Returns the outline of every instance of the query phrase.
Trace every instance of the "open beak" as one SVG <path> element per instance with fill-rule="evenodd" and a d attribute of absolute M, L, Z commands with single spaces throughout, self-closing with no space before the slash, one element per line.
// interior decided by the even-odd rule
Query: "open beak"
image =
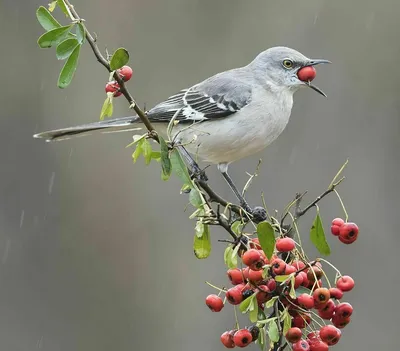
<path fill-rule="evenodd" d="M 307 66 L 315 66 L 321 64 L 331 64 L 332 62 L 328 60 L 322 59 L 311 59 L 307 64 Z M 314 85 L 309 81 L 304 83 L 312 89 L 325 97 L 327 97 L 327 96 L 321 89 Z"/>

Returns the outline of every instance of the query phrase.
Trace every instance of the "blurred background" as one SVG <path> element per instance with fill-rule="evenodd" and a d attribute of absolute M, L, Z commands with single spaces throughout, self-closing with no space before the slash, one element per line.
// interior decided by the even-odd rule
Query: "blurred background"
<path fill-rule="evenodd" d="M 67 90 L 59 90 L 56 85 L 62 62 L 56 61 L 55 50 L 40 50 L 35 41 L 43 32 L 35 17 L 36 8 L 49 2 L 0 0 L 0 30 L 2 81 L 0 99 L 0 350 L 96 351 L 117 350 L 223 350 L 219 335 L 234 326 L 233 309 L 228 306 L 220 314 L 211 314 L 204 303 L 205 296 L 214 291 L 203 282 L 207 280 L 219 286 L 227 284 L 222 254 L 224 246 L 216 240 L 227 235 L 216 227 L 212 229 L 213 250 L 210 259 L 198 261 L 192 253 L 193 225 L 185 209 L 188 197 L 179 194 L 180 181 L 173 177 L 167 185 L 160 178 L 159 164 L 144 167 L 143 161 L 132 164 L 131 149 L 124 148 L 132 139 L 129 133 L 95 136 L 51 144 L 31 138 L 33 133 L 98 120 L 108 74 L 96 61 L 88 45 L 84 47 L 74 81 Z M 328 239 L 333 249 L 331 259 L 341 271 L 354 277 L 357 286 L 346 298 L 356 308 L 352 320 L 335 350 L 398 350 L 398 312 L 396 294 L 399 285 L 397 256 L 400 242 L 398 233 L 399 195 L 398 184 L 400 137 L 398 58 L 399 54 L 400 3 L 396 1 L 260 0 L 128 0 L 89 0 L 74 3 L 90 29 L 97 33 L 99 48 L 113 50 L 123 45 L 130 51 L 134 76 L 128 86 L 139 103 L 150 107 L 167 97 L 217 72 L 246 64 L 261 51 L 276 44 L 290 46 L 310 57 L 331 59 L 334 65 L 319 67 L 316 82 L 327 94 L 327 99 L 306 88 L 297 93 L 290 123 L 280 138 L 264 152 L 234 164 L 229 170 L 239 186 L 246 184 L 247 172 L 253 172 L 259 158 L 264 158 L 260 173 L 248 194 L 250 205 L 261 205 L 260 192 L 264 191 L 269 209 L 282 209 L 298 191 L 309 190 L 308 201 L 325 189 L 346 158 L 350 158 L 345 181 L 339 189 L 352 220 L 360 224 L 361 234 L 355 245 L 345 246 L 329 235 Z M 327 232 L 331 219 L 344 214 L 333 194 L 320 205 Z M 212 186 L 231 201 L 235 199 L 217 171 L 211 167 L 208 172 Z M 129 114 L 127 103 L 122 99 L 116 100 L 115 117 Z M 306 238 L 313 219 L 313 213 L 303 218 L 301 225 Z M 306 244 L 312 257 L 316 250 Z M 58 10 L 58 19 L 65 20 Z"/>

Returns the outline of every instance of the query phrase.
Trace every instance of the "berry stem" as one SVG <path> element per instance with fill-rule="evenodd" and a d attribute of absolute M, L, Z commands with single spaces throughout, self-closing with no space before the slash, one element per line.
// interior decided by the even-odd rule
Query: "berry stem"
<path fill-rule="evenodd" d="M 347 224 L 348 220 L 348 216 L 349 217 L 343 202 L 341 198 L 341 197 L 336 189 L 334 189 L 334 191 L 337 196 L 339 200 L 345 215 L 345 221 Z"/>
<path fill-rule="evenodd" d="M 215 289 L 220 291 L 220 293 L 222 292 L 226 292 L 227 290 L 223 288 L 222 289 L 206 281 L 205 283 L 211 287 Z"/>

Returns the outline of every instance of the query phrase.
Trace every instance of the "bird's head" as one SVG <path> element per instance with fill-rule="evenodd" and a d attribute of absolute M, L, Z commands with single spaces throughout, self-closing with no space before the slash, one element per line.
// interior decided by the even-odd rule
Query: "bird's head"
<path fill-rule="evenodd" d="M 273 47 L 259 54 L 251 64 L 256 67 L 257 75 L 262 75 L 265 77 L 257 77 L 259 78 L 266 79 L 267 83 L 271 83 L 277 86 L 286 87 L 294 92 L 301 87 L 306 86 L 311 88 L 324 96 L 326 96 L 322 90 L 311 84 L 311 83 L 316 76 L 316 71 L 314 67 L 319 64 L 330 63 L 330 61 L 322 59 L 310 59 L 299 52 L 293 49 L 285 47 Z"/>

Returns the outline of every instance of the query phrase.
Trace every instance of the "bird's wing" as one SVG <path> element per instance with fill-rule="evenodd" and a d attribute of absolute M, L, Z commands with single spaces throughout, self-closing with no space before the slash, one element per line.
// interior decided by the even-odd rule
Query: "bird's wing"
<path fill-rule="evenodd" d="M 231 115 L 237 112 L 247 105 L 251 102 L 252 90 L 251 86 L 234 75 L 228 72 L 224 72 L 192 87 L 181 91 L 177 94 L 170 97 L 165 101 L 157 105 L 146 113 L 152 122 L 169 122 L 175 115 L 175 119 L 181 123 L 185 122 L 190 123 L 226 117 Z"/>

